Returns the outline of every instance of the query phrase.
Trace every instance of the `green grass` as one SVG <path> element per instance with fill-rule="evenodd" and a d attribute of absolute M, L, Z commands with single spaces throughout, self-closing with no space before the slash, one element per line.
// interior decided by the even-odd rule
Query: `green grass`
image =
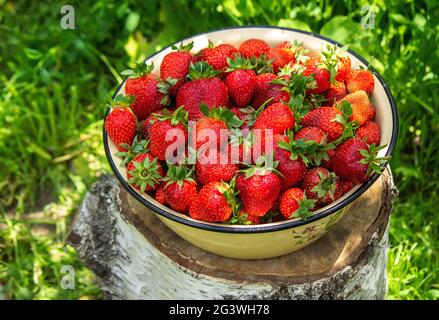
<path fill-rule="evenodd" d="M 131 1 L 75 1 L 71 3 L 76 10 L 76 30 L 62 30 L 59 25 L 61 2 L 49 5 L 36 1 L 0 1 L 0 148 L 0 284 L 7 299 L 57 299 L 102 298 L 93 275 L 78 259 L 73 249 L 63 243 L 69 222 L 88 186 L 101 174 L 108 171 L 100 136 L 105 103 L 108 93 L 112 92 L 120 79 L 118 72 L 169 43 L 189 35 L 223 26 L 257 24 L 280 25 L 318 32 L 340 41 L 364 56 L 386 79 L 395 97 L 400 117 L 399 140 L 391 162 L 400 193 L 391 222 L 388 270 L 389 284 L 388 299 L 439 299 L 438 249 L 439 245 L 438 197 L 439 183 L 439 115 L 438 73 L 439 7 L 436 1 L 310 1 L 307 5 L 299 1 L 213 0 L 144 1 L 142 5 L 133 5 Z M 59 284 L 64 275 L 61 271 L 63 264 L 76 268 L 76 290 L 63 290 Z M 374 29 L 361 29 L 361 7 L 368 3 L 376 13 Z"/>

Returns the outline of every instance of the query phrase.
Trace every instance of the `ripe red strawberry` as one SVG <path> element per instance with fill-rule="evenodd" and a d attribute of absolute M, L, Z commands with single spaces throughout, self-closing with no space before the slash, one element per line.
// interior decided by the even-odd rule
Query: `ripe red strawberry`
<path fill-rule="evenodd" d="M 253 128 L 263 130 L 269 129 L 273 130 L 273 134 L 280 134 L 284 133 L 287 129 L 293 129 L 295 122 L 294 115 L 289 106 L 283 103 L 272 103 L 262 111 L 257 118 Z"/>
<path fill-rule="evenodd" d="M 195 167 L 197 181 L 201 184 L 205 184 L 216 181 L 220 181 L 229 182 L 235 176 L 238 171 L 238 167 L 236 164 L 232 163 L 227 152 L 223 152 L 216 150 L 208 149 L 202 156 L 198 155 L 197 161 Z M 216 153 L 216 155 L 211 153 L 212 152 Z"/>
<path fill-rule="evenodd" d="M 131 146 L 137 133 L 137 121 L 136 117 L 128 106 L 132 100 L 123 96 L 124 95 L 118 94 L 113 103 L 113 109 L 108 115 L 105 120 L 105 130 L 109 137 L 113 142 L 119 151 L 127 151 L 129 147 L 126 146 Z"/>
<path fill-rule="evenodd" d="M 318 204 L 324 205 L 332 202 L 338 199 L 335 198 L 337 188 L 338 178 L 333 172 L 329 172 L 327 169 L 320 167 L 314 167 L 308 171 L 305 177 L 303 187 L 308 198 L 316 200 Z"/>
<path fill-rule="evenodd" d="M 300 139 L 305 141 L 309 141 L 311 140 L 316 142 L 320 144 L 320 143 L 324 143 L 326 139 L 326 133 L 321 129 L 317 127 L 304 127 L 299 130 L 298 130 L 294 136 L 294 140 L 298 140 Z"/>
<path fill-rule="evenodd" d="M 211 67 L 206 62 L 198 62 L 194 64 L 191 64 L 190 68 L 189 77 L 193 80 L 186 83 L 177 91 L 176 104 L 178 107 L 183 106 L 189 112 L 189 120 L 196 120 L 203 116 L 199 106 L 202 104 L 206 104 L 210 109 L 215 106 L 228 106 L 228 91 L 226 85 L 218 78 L 214 76 L 219 73 L 213 71 Z"/>
<path fill-rule="evenodd" d="M 234 192 L 228 184 L 223 182 L 211 182 L 202 187 L 198 195 L 192 202 L 189 209 L 189 215 L 194 219 L 210 222 L 223 222 L 229 220 L 232 214 L 233 208 L 229 201 L 233 203 Z"/>
<path fill-rule="evenodd" d="M 141 133 L 143 138 L 145 139 L 149 139 L 150 135 L 150 129 L 153 123 L 155 123 L 157 120 L 157 114 L 163 115 L 163 110 L 150 114 L 142 123 L 141 128 Z M 171 113 L 172 115 L 172 111 L 168 111 Z"/>
<path fill-rule="evenodd" d="M 177 82 L 170 78 L 169 82 L 160 81 L 160 79 L 151 73 L 154 68 L 153 64 L 147 65 L 140 61 L 133 70 L 126 70 L 121 74 L 129 76 L 125 83 L 125 92 L 127 96 L 134 96 L 135 98 L 131 106 L 134 113 L 137 117 L 139 121 L 144 120 L 147 116 L 153 112 L 158 111 L 168 104 L 169 104 L 169 96 L 168 98 L 169 87 Z"/>
<path fill-rule="evenodd" d="M 364 91 L 368 94 L 372 94 L 374 87 L 374 78 L 372 72 L 368 70 L 364 70 L 360 69 L 361 70 L 352 70 L 350 74 L 350 76 L 346 81 L 346 86 L 349 93 L 355 92 L 359 90 L 363 90 Z"/>
<path fill-rule="evenodd" d="M 284 90 L 282 85 L 278 84 L 273 84 L 272 81 L 278 78 L 276 75 L 271 73 L 264 73 L 257 76 L 257 85 L 255 91 L 254 98 L 252 102 L 252 106 L 256 109 L 260 107 L 270 98 L 270 103 L 281 102 L 287 102 L 290 100 L 290 96 L 288 92 Z"/>
<path fill-rule="evenodd" d="M 356 121 L 359 126 L 361 126 L 366 123 L 374 112 L 373 108 L 369 100 L 368 96 L 366 92 L 362 90 L 358 90 L 345 96 L 340 102 L 345 101 L 350 102 L 352 109 L 352 114 L 349 121 Z"/>
<path fill-rule="evenodd" d="M 242 42 L 239 48 L 239 54 L 245 58 L 259 57 L 264 54 L 267 54 L 270 49 L 270 47 L 265 41 L 258 39 L 249 39 L 243 42 Z"/>
<path fill-rule="evenodd" d="M 128 163 L 127 168 L 127 175 L 128 183 L 136 189 L 142 192 L 148 191 L 152 191 L 156 189 L 160 186 L 160 180 L 163 176 L 163 169 L 160 163 L 151 154 L 147 153 L 143 153 L 136 156 Z"/>
<path fill-rule="evenodd" d="M 334 154 L 331 159 L 332 167 L 333 171 L 342 179 L 356 184 L 364 182 L 368 179 L 369 173 L 373 171 L 380 173 L 381 171 L 380 165 L 388 160 L 388 157 L 377 157 L 377 152 L 386 146 L 375 147 L 367 145 L 364 141 L 357 138 L 350 138 L 342 144 L 337 147 Z"/>
<path fill-rule="evenodd" d="M 348 55 L 344 57 L 340 57 L 338 58 L 337 69 L 337 73 L 335 76 L 335 80 L 339 82 L 343 82 L 347 80 L 349 78 L 351 70 L 351 61 Z"/>
<path fill-rule="evenodd" d="M 181 107 L 171 114 L 167 109 L 163 110 L 162 114 L 154 114 L 157 120 L 150 126 L 150 141 L 149 146 L 151 154 L 162 161 L 166 160 L 171 163 L 176 161 L 171 161 L 171 157 L 175 156 L 174 153 L 175 150 L 167 150 L 173 144 L 178 150 L 182 151 L 180 156 L 184 156 L 185 145 L 188 138 L 187 125 L 187 121 L 188 113 Z M 174 130 L 173 133 L 174 139 L 167 141 L 166 137 L 170 130 Z M 180 142 L 180 144 L 176 145 L 174 144 Z"/>
<path fill-rule="evenodd" d="M 314 200 L 308 200 L 303 190 L 299 188 L 292 188 L 285 191 L 280 197 L 279 206 L 281 214 L 287 219 L 299 218 L 306 219 L 310 216 L 310 212 L 313 208 L 315 203 Z"/>
<path fill-rule="evenodd" d="M 353 183 L 348 181 L 344 181 L 339 179 L 336 184 L 336 190 L 334 195 L 334 199 L 336 200 L 339 199 L 348 192 L 354 187 L 354 185 Z"/>
<path fill-rule="evenodd" d="M 344 126 L 335 120 L 337 115 L 341 115 L 341 112 L 337 108 L 333 107 L 321 107 L 313 110 L 307 113 L 303 118 L 301 123 L 303 127 L 317 127 L 321 129 L 326 132 L 327 136 L 328 142 L 331 142 L 339 138 L 343 132 Z"/>
<path fill-rule="evenodd" d="M 270 49 L 267 54 L 267 59 L 272 61 L 272 66 L 275 73 L 279 72 L 281 68 L 285 67 L 287 64 L 291 64 L 291 65 L 295 63 L 295 56 L 293 51 L 289 48 L 282 48 L 276 47 L 274 48 L 270 48 Z"/>
<path fill-rule="evenodd" d="M 281 186 L 282 190 L 286 189 L 292 186 L 299 184 L 303 179 L 306 173 L 306 165 L 302 158 L 295 153 L 294 144 L 288 136 L 283 136 L 281 140 L 277 142 L 277 146 L 274 150 L 274 158 L 277 163 L 278 161 L 277 170 L 283 175 L 280 177 L 282 185 Z"/>
<path fill-rule="evenodd" d="M 247 60 L 237 56 L 234 60 L 228 60 L 229 67 L 226 71 L 230 72 L 226 75 L 225 83 L 228 89 L 229 93 L 237 107 L 244 107 L 250 104 L 250 103 L 253 98 L 254 94 L 257 84 L 257 77 L 255 71 L 251 70 L 254 66 Z"/>
<path fill-rule="evenodd" d="M 236 187 L 239 192 L 239 196 L 243 205 L 244 211 L 249 214 L 261 217 L 265 215 L 270 209 L 272 207 L 278 196 L 281 188 L 281 182 L 278 176 L 272 172 L 272 168 L 268 166 L 262 167 L 259 162 L 258 166 L 251 167 L 238 176 L 236 180 Z"/>
<path fill-rule="evenodd" d="M 223 71 L 228 67 L 227 58 L 232 59 L 237 52 L 237 49 L 233 46 L 229 44 L 221 44 L 215 47 L 213 45 L 210 41 L 209 43 L 209 47 L 202 50 L 201 51 L 198 57 L 198 60 L 207 62 L 212 68 L 218 71 Z"/>
<path fill-rule="evenodd" d="M 162 180 L 165 182 L 163 189 L 166 203 L 173 209 L 180 212 L 187 212 L 192 202 L 196 199 L 197 195 L 197 184 L 192 177 L 192 171 L 183 166 L 179 166 L 169 165 L 166 177 Z"/>
<path fill-rule="evenodd" d="M 336 82 L 335 84 L 331 83 L 329 88 L 325 93 L 325 98 L 328 99 L 329 106 L 330 104 L 331 106 L 334 102 L 339 100 L 346 96 L 348 92 L 347 91 L 345 84 L 342 82 Z"/>
<path fill-rule="evenodd" d="M 370 145 L 372 144 L 379 145 L 380 143 L 381 134 L 380 133 L 380 129 L 377 123 L 372 121 L 368 121 L 357 130 L 357 137 L 365 142 Z"/>
<path fill-rule="evenodd" d="M 170 79 L 176 79 L 178 80 L 175 84 L 170 90 L 170 94 L 176 94 L 178 89 L 183 85 L 185 81 L 185 77 L 188 76 L 190 63 L 195 63 L 196 59 L 190 51 L 193 46 L 193 42 L 188 43 L 190 44 L 185 45 L 181 44 L 178 48 L 174 46 L 172 48 L 178 51 L 174 51 L 166 55 L 163 59 L 160 68 L 160 76 L 163 80 Z"/>
<path fill-rule="evenodd" d="M 213 147 L 217 149 L 222 149 L 228 141 L 227 137 L 228 135 L 228 128 L 237 127 L 241 126 L 242 123 L 231 110 L 224 108 L 218 108 L 214 107 L 210 111 L 206 105 L 201 105 L 200 109 L 203 115 L 196 123 L 196 128 L 193 132 L 192 140 L 196 142 L 196 148 L 199 149 L 203 147 Z M 221 140 L 221 134 L 225 132 L 227 134 L 223 142 Z M 215 141 L 215 146 L 211 145 Z"/>
<path fill-rule="evenodd" d="M 164 205 L 166 205 L 166 200 L 164 190 L 165 183 L 163 183 L 158 187 L 160 188 L 157 188 L 155 196 L 155 200 Z"/>
<path fill-rule="evenodd" d="M 305 62 L 305 67 L 301 75 L 308 76 L 312 75 L 315 81 L 314 88 L 310 89 L 306 89 L 308 94 L 319 94 L 329 89 L 330 85 L 330 75 L 328 70 L 322 67 L 317 59 L 311 58 Z"/>

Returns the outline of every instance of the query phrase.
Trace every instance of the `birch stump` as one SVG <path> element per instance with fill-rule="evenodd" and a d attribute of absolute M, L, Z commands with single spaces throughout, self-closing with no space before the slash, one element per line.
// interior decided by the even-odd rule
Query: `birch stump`
<path fill-rule="evenodd" d="M 80 256 L 97 275 L 102 289 L 109 299 L 384 299 L 387 285 L 385 272 L 386 268 L 389 219 L 396 190 L 390 173 L 386 171 L 367 192 L 357 199 L 348 212 L 328 234 L 304 249 L 282 257 L 260 260 L 238 260 L 217 256 L 193 246 L 169 230 L 155 215 L 139 204 L 119 185 L 115 177 L 108 175 L 102 176 L 87 194 L 71 226 L 67 241 L 75 247 Z"/>

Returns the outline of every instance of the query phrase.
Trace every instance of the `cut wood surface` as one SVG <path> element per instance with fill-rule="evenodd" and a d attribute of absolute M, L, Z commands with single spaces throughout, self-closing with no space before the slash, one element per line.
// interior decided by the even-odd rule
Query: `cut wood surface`
<path fill-rule="evenodd" d="M 110 298 L 123 299 L 233 299 L 245 298 L 276 299 L 383 299 L 386 291 L 385 271 L 387 256 L 387 231 L 393 198 L 396 192 L 391 175 L 387 172 L 365 193 L 350 206 L 347 213 L 328 234 L 304 249 L 281 257 L 261 260 L 240 260 L 222 257 L 209 253 L 190 244 L 168 229 L 155 215 L 129 195 L 118 183 L 114 176 L 103 175 L 86 196 L 77 215 L 73 221 L 68 239 L 88 265 L 100 278 L 102 288 Z"/>

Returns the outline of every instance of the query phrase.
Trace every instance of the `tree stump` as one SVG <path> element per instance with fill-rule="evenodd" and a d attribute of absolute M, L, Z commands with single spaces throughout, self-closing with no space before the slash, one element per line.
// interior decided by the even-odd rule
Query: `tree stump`
<path fill-rule="evenodd" d="M 382 177 L 366 192 L 352 204 L 345 216 L 323 237 L 304 249 L 281 257 L 261 260 L 240 260 L 222 257 L 204 251 L 190 244 L 169 230 L 152 212 L 138 203 L 121 187 L 112 175 L 103 175 L 87 194 L 71 226 L 67 241 L 75 247 L 79 255 L 96 274 L 100 280 L 101 287 L 109 299 L 384 299 L 387 288 L 385 271 L 387 258 L 388 228 L 393 199 L 397 192 L 394 186 L 391 174 L 386 170 Z"/>

